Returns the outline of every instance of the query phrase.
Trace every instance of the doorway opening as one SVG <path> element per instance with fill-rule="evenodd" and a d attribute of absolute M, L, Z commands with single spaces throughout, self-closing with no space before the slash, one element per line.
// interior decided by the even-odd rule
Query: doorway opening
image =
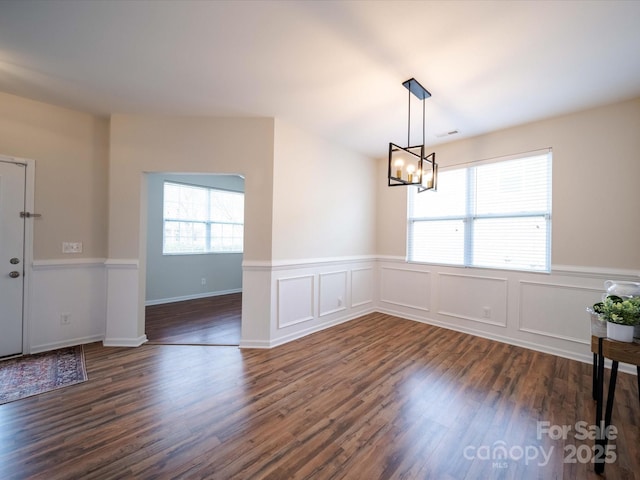
<path fill-rule="evenodd" d="M 147 185 L 145 332 L 149 343 L 165 344 L 212 345 L 236 346 L 240 344 L 242 292 L 242 269 L 244 234 L 244 178 L 240 175 L 175 173 L 147 173 L 146 178 Z"/>

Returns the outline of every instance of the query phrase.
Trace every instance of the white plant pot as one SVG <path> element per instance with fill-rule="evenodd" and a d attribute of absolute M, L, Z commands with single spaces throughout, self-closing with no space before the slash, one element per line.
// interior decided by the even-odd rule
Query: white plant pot
<path fill-rule="evenodd" d="M 607 338 L 623 342 L 633 342 L 634 334 L 634 325 L 626 325 L 618 324 L 611 322 L 607 322 Z"/>

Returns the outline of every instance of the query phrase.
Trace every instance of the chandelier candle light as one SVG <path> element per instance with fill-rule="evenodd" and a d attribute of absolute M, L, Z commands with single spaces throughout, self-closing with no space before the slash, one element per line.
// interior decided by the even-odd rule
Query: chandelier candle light
<path fill-rule="evenodd" d="M 414 185 L 418 187 L 418 192 L 437 189 L 437 164 L 435 160 L 435 152 L 425 156 L 425 105 L 424 100 L 432 96 L 416 79 L 412 78 L 402 83 L 409 93 L 407 148 L 401 147 L 393 143 L 389 144 L 388 186 Z M 422 145 L 410 146 L 411 94 L 415 96 L 422 101 L 423 109 L 423 134 Z"/>

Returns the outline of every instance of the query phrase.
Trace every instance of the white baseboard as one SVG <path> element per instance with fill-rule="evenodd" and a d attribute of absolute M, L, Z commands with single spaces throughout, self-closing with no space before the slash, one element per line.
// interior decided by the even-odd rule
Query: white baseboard
<path fill-rule="evenodd" d="M 211 297 L 224 295 L 236 293 L 241 293 L 243 289 L 233 289 L 229 290 L 208 292 L 201 293 L 176 297 L 157 299 L 153 300 L 148 300 L 145 302 L 145 306 L 150 306 L 177 302 Z"/>
<path fill-rule="evenodd" d="M 103 335 L 97 335 L 95 336 L 84 337 L 78 338 L 70 339 L 58 342 L 54 342 L 40 345 L 32 346 L 29 353 L 34 354 L 53 350 L 85 344 L 103 341 L 104 337 Z"/>
<path fill-rule="evenodd" d="M 335 319 L 321 324 L 317 324 L 309 328 L 279 337 L 271 341 L 265 340 L 257 340 L 241 341 L 239 346 L 242 348 L 258 348 L 267 349 L 279 346 L 304 337 L 309 335 L 361 317 L 376 311 L 371 309 L 369 310 L 364 310 L 352 315 Z"/>
<path fill-rule="evenodd" d="M 106 347 L 138 347 L 147 342 L 148 340 L 145 334 L 137 338 L 105 338 L 103 341 L 103 345 Z"/>
<path fill-rule="evenodd" d="M 239 344 L 239 348 L 250 349 L 269 349 L 273 347 L 268 340 L 244 340 L 246 341 L 241 340 Z"/>

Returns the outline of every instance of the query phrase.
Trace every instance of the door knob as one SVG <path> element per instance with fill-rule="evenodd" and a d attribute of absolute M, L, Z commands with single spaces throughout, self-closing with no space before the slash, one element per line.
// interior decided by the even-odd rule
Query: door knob
<path fill-rule="evenodd" d="M 16 278 L 20 276 L 20 273 L 17 271 L 13 271 L 9 273 L 9 276 L 12 278 Z"/>
<path fill-rule="evenodd" d="M 14 257 L 10 259 L 10 264 L 19 264 L 20 262 L 20 260 L 18 258 Z"/>

